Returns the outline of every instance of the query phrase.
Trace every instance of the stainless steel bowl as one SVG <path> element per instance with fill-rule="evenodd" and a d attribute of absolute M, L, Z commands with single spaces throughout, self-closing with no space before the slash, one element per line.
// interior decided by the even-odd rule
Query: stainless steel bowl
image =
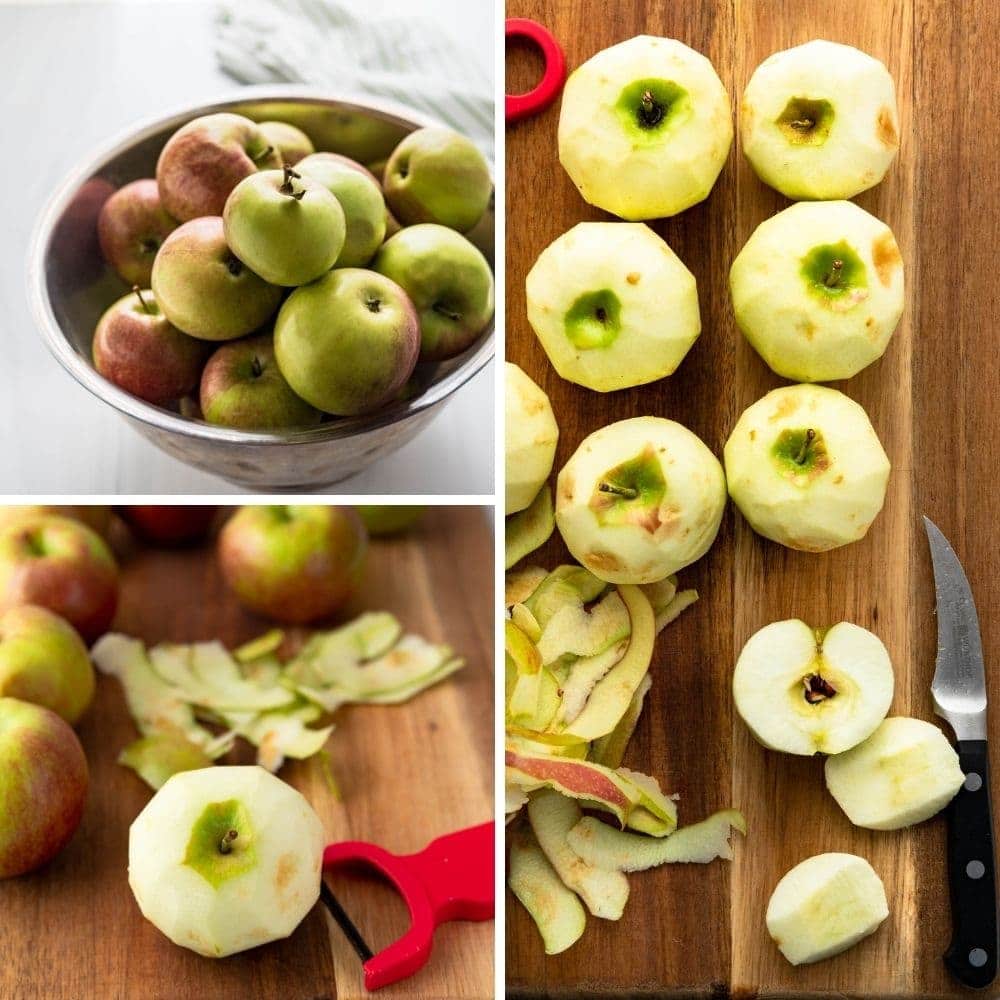
<path fill-rule="evenodd" d="M 133 427 L 161 449 L 188 464 L 253 489 L 267 492 L 298 491 L 332 484 L 353 475 L 407 443 L 440 412 L 451 395 L 487 364 L 494 354 L 493 323 L 480 340 L 460 356 L 438 364 L 417 366 L 415 394 L 369 416 L 338 419 L 311 429 L 285 433 L 252 433 L 223 428 L 139 400 L 104 379 L 94 368 L 90 356 L 93 330 L 104 309 L 129 289 L 104 262 L 97 243 L 96 220 L 103 203 L 116 189 L 137 178 L 154 176 L 157 155 L 171 134 L 188 120 L 217 111 L 235 111 L 257 120 L 278 119 L 294 122 L 310 134 L 317 148 L 341 152 L 367 163 L 387 155 L 403 135 L 418 128 L 439 123 L 405 107 L 361 97 L 331 98 L 305 88 L 245 87 L 218 101 L 192 106 L 141 123 L 87 158 L 57 189 L 37 224 L 29 257 L 28 278 L 32 311 L 49 349 L 72 376 L 98 398 L 117 409 Z M 493 208 L 469 236 L 493 263 Z"/>

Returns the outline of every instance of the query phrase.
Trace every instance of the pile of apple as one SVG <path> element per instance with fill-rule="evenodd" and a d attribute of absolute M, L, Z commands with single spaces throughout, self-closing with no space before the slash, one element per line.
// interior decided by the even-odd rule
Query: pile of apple
<path fill-rule="evenodd" d="M 468 139 L 443 128 L 422 128 L 406 136 L 374 175 L 366 166 L 335 152 L 316 152 L 307 134 L 285 122 L 256 122 L 235 113 L 217 113 L 190 120 L 167 141 L 158 159 L 156 177 L 127 183 L 105 202 L 97 223 L 104 258 L 133 290 L 106 309 L 95 330 L 92 351 L 96 371 L 126 391 L 154 405 L 178 405 L 182 413 L 230 428 L 264 431 L 307 428 L 329 418 L 367 414 L 408 393 L 416 364 L 437 362 L 459 355 L 482 334 L 494 312 L 493 276 L 484 255 L 462 234 L 475 227 L 487 209 L 493 186 L 485 159 Z"/>
<path fill-rule="evenodd" d="M 549 481 L 560 433 L 545 392 L 514 364 L 506 370 L 506 565 L 509 570 L 559 529 L 568 550 L 593 577 L 626 590 L 656 585 L 703 556 L 715 541 L 728 495 L 757 534 L 794 549 L 819 553 L 862 539 L 884 505 L 891 463 L 864 409 L 842 392 L 813 383 L 850 378 L 882 356 L 903 312 L 903 262 L 891 228 L 847 199 L 880 183 L 898 151 L 899 129 L 893 81 L 883 63 L 849 46 L 815 40 L 769 57 L 752 74 L 739 109 L 742 149 L 761 180 L 797 202 L 759 226 L 731 265 L 729 286 L 737 324 L 773 372 L 796 383 L 776 389 L 744 410 L 724 446 L 723 465 L 696 435 L 675 421 L 648 415 L 620 421 L 585 437 L 557 477 L 554 503 Z M 702 331 L 695 277 L 644 220 L 674 215 L 707 198 L 727 158 L 734 134 L 729 97 L 711 62 L 679 41 L 642 35 L 598 53 L 571 74 L 564 91 L 558 131 L 559 159 L 586 201 L 628 221 L 580 223 L 543 250 L 526 278 L 527 318 L 558 375 L 597 393 L 626 389 L 673 374 Z M 800 755 L 825 752 L 827 785 L 852 822 L 875 829 L 892 829 L 933 816 L 954 794 L 962 780 L 956 754 L 937 727 L 916 719 L 886 718 L 894 687 L 888 655 L 876 636 L 846 622 L 820 631 L 793 620 L 769 625 L 748 642 L 733 676 L 737 708 L 759 741 Z M 806 860 L 781 880 L 768 910 L 768 926 L 785 956 L 795 964 L 832 956 L 875 929 L 888 912 L 881 881 L 864 859 L 833 854 Z M 562 738 L 537 739 L 536 754 L 560 775 L 575 773 L 563 758 L 576 747 Z M 537 860 L 519 870 L 519 897 L 530 900 L 550 883 Z M 559 688 L 572 689 L 578 679 L 574 662 Z M 595 837 L 624 836 L 594 824 Z"/>

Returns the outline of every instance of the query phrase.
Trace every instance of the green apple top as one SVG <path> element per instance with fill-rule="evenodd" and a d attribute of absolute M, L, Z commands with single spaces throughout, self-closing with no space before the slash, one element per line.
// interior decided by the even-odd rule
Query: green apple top
<path fill-rule="evenodd" d="M 665 242 L 646 225 L 592 222 L 578 224 L 543 250 L 526 278 L 528 320 L 558 373 L 568 380 L 603 393 L 647 383 L 672 374 L 702 331 L 695 278 Z"/>
<path fill-rule="evenodd" d="M 773 371 L 791 380 L 807 382 L 849 378 L 884 354 L 904 308 L 904 269 L 901 255 L 891 228 L 850 201 L 796 203 L 761 224 L 738 255 L 730 270 L 730 287 L 736 319 L 743 333 Z"/>
<path fill-rule="evenodd" d="M 838 199 L 851 197 L 880 183 L 899 147 L 899 128 L 894 83 L 883 63 L 853 47 L 823 40 L 817 40 L 771 55 L 754 72 L 744 92 L 740 112 L 741 147 L 760 179 L 792 199 Z"/>
<path fill-rule="evenodd" d="M 724 460 L 730 495 L 748 522 L 759 534 L 794 549 L 816 552 L 835 548 L 862 538 L 883 506 L 890 470 L 890 462 L 863 408 L 839 391 L 815 385 L 792 385 L 773 390 L 744 411 L 725 445 Z"/>
<path fill-rule="evenodd" d="M 540 387 L 516 365 L 508 362 L 505 367 L 505 513 L 509 515 L 528 507 L 550 474 L 558 438 L 558 427 L 548 397 Z"/>
<path fill-rule="evenodd" d="M 565 86 L 558 130 L 559 159 L 586 201 L 623 218 L 637 221 L 674 215 L 707 198 L 728 155 L 734 133 L 729 97 L 710 60 L 677 40 L 642 35 L 599 52 L 571 74 Z"/>

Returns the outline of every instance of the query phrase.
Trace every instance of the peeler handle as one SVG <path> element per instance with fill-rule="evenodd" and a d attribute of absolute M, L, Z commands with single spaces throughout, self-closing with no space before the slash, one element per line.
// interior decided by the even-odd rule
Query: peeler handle
<path fill-rule="evenodd" d="M 425 887 L 434 912 L 435 925 L 457 919 L 472 920 L 487 920 L 494 916 L 494 822 L 487 822 L 436 838 L 423 851 L 408 857 Z"/>
<path fill-rule="evenodd" d="M 505 38 L 520 37 L 528 39 L 541 51 L 544 63 L 543 77 L 529 93 L 513 95 L 505 94 L 505 117 L 509 124 L 540 112 L 553 102 L 560 91 L 566 78 L 565 56 L 559 44 L 549 30 L 536 21 L 525 18 L 507 18 L 505 26 Z"/>

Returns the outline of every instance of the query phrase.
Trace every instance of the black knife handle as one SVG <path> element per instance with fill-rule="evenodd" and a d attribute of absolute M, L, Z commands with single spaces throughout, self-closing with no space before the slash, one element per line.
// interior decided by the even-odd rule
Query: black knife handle
<path fill-rule="evenodd" d="M 965 986 L 983 988 L 991 984 L 997 975 L 1000 938 L 998 930 L 995 860 L 989 787 L 987 744 L 985 740 L 957 741 L 956 747 L 966 782 L 948 806 L 948 851 L 953 930 L 952 940 L 943 960 L 952 975 Z"/>

